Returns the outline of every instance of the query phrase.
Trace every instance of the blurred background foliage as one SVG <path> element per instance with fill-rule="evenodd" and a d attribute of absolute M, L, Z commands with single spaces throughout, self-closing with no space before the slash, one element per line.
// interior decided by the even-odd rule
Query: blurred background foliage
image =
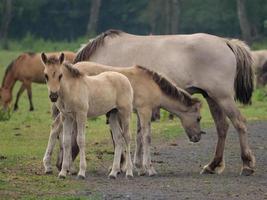
<path fill-rule="evenodd" d="M 252 42 L 263 41 L 267 36 L 267 0 L 133 0 L 56 0 L 0 0 L 0 17 L 1 21 L 0 34 L 0 38 L 3 48 L 7 49 L 22 48 L 31 49 L 31 41 L 37 41 L 41 46 L 51 42 L 51 46 L 54 41 L 65 42 L 82 41 L 99 33 L 111 28 L 118 29 L 135 34 L 178 34 L 202 32 L 213 34 L 226 37 L 235 37 L 245 39 L 250 45 Z"/>

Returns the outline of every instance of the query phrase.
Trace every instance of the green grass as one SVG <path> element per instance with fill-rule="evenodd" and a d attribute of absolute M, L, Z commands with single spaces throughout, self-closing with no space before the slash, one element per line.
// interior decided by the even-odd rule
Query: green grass
<path fill-rule="evenodd" d="M 23 94 L 19 104 L 19 110 L 12 115 L 9 121 L 0 121 L 0 199 L 10 199 L 14 198 L 31 199 L 85 199 L 85 197 L 76 197 L 77 192 L 87 187 L 83 181 L 78 181 L 73 178 L 69 177 L 65 180 L 58 180 L 56 168 L 53 175 L 48 176 L 43 173 L 42 159 L 48 139 L 51 121 L 50 114 L 50 104 L 48 98 L 46 85 L 33 84 L 33 100 L 35 108 L 35 112 L 28 112 L 29 105 L 26 93 Z M 112 162 L 112 156 L 109 152 L 113 150 L 108 127 L 106 126 L 104 116 L 94 120 L 90 120 L 88 124 L 86 140 L 87 146 L 86 155 L 87 153 L 88 172 L 91 173 L 102 168 L 108 169 L 108 167 Z M 181 126 L 180 122 L 177 118 L 172 121 L 168 121 L 168 114 L 162 110 L 162 117 L 160 122 L 152 123 L 152 138 L 154 143 L 163 142 L 172 142 L 180 137 L 178 136 L 185 133 Z M 253 106 L 244 107 L 240 106 L 242 112 L 248 120 L 267 120 L 267 115 L 266 96 L 264 90 L 259 90 L 255 92 L 253 99 Z M 21 53 L 18 51 L 0 51 L 0 76 L 3 77 L 5 68 L 14 58 Z M 202 117 L 202 127 L 210 127 L 214 125 L 211 117 L 207 108 L 207 104 L 203 102 Z M 135 132 L 135 118 L 134 116 L 131 125 L 132 134 Z M 19 83 L 14 87 L 13 97 L 18 90 Z M 98 199 L 98 196 L 92 196 L 91 199 Z M 55 162 L 55 158 L 53 158 L 53 163 Z"/>

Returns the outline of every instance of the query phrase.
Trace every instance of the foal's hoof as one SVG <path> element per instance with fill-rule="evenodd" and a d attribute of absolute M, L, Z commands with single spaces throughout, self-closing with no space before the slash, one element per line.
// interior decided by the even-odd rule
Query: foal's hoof
<path fill-rule="evenodd" d="M 126 179 L 132 180 L 133 178 L 133 174 L 127 174 L 126 177 Z"/>
<path fill-rule="evenodd" d="M 157 174 L 156 170 L 152 167 L 148 170 L 148 175 L 151 177 L 157 175 Z"/>
<path fill-rule="evenodd" d="M 58 175 L 58 178 L 61 179 L 65 179 L 67 177 L 63 175 Z"/>
<path fill-rule="evenodd" d="M 84 180 L 85 178 L 86 177 L 82 175 L 78 175 L 77 178 L 79 180 Z"/>
<path fill-rule="evenodd" d="M 50 171 L 45 171 L 46 176 L 47 175 L 49 175 L 53 174 L 52 170 Z"/>
<path fill-rule="evenodd" d="M 240 175 L 245 176 L 249 176 L 253 174 L 255 170 L 248 167 L 244 167 L 241 172 Z"/>
<path fill-rule="evenodd" d="M 116 175 L 112 174 L 111 173 L 108 177 L 110 178 L 108 179 L 116 179 L 118 177 Z"/>

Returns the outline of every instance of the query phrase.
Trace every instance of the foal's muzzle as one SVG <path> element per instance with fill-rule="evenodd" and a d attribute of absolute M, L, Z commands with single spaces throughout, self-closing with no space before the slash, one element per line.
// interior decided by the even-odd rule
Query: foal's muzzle
<path fill-rule="evenodd" d="M 56 102 L 58 98 L 58 96 L 57 92 L 50 92 L 49 99 L 50 97 L 51 102 Z"/>

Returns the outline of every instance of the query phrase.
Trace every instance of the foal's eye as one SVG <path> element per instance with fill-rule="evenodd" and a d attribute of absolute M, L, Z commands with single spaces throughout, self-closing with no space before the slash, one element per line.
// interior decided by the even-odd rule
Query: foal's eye
<path fill-rule="evenodd" d="M 46 73 L 45 76 L 46 81 L 48 81 L 48 75 Z"/>
<path fill-rule="evenodd" d="M 201 121 L 201 117 L 198 117 L 197 120 L 199 123 Z"/>
<path fill-rule="evenodd" d="M 60 74 L 59 77 L 59 82 L 61 80 L 62 76 L 62 74 Z"/>

